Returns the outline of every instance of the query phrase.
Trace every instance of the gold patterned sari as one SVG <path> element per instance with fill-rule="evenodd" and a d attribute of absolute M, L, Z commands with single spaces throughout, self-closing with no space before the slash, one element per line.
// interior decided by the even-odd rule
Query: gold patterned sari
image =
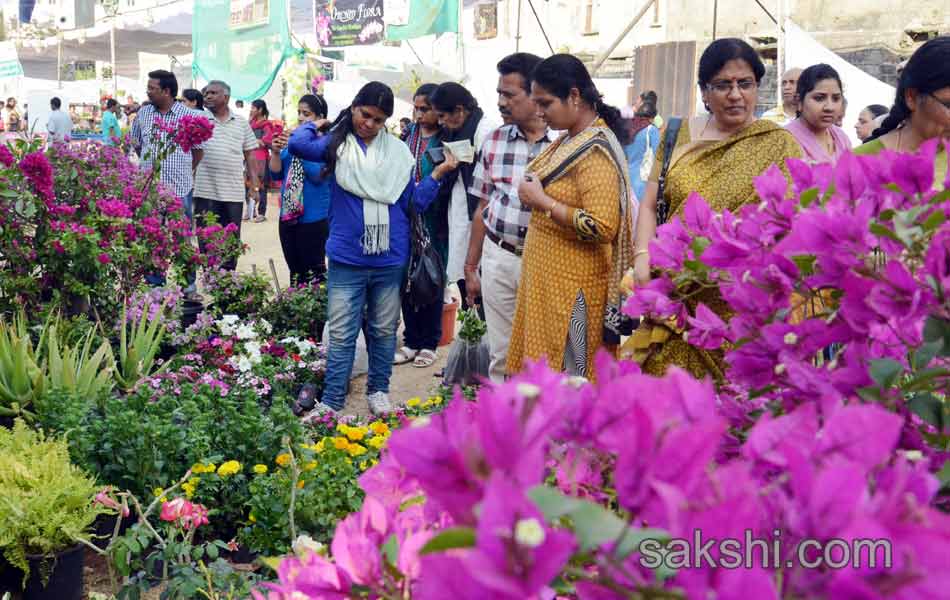
<path fill-rule="evenodd" d="M 791 134 L 770 121 L 757 120 L 729 138 L 718 140 L 691 137 L 690 128 L 704 127 L 705 116 L 682 124 L 677 138 L 666 179 L 664 195 L 670 206 L 670 217 L 682 216 L 686 201 L 691 192 L 698 192 L 715 212 L 735 211 L 745 204 L 758 201 L 752 181 L 773 164 L 778 165 L 788 177 L 786 158 L 801 158 L 801 149 Z M 719 382 L 725 381 L 724 352 L 702 350 L 689 345 L 683 338 L 683 330 L 668 322 L 661 323 L 645 322 L 629 338 L 621 351 L 621 356 L 637 360 L 648 374 L 662 375 L 670 365 L 680 366 L 699 379 L 709 375 Z M 691 313 L 700 301 L 727 320 L 730 313 L 728 306 L 716 290 L 706 290 L 695 295 L 687 305 Z M 665 151 L 661 142 L 650 181 L 657 182 Z"/>
<path fill-rule="evenodd" d="M 622 147 L 603 121 L 599 120 L 573 138 L 563 136 L 554 142 L 528 166 L 527 171 L 539 177 L 547 195 L 571 210 L 572 227 L 564 227 L 537 209 L 533 212 L 526 237 L 519 290 L 507 365 L 509 374 L 522 370 L 524 360 L 546 357 L 552 368 L 562 368 L 572 374 L 593 377 L 593 360 L 598 348 L 605 346 L 615 352 L 619 341 L 621 295 L 620 282 L 624 273 L 632 264 L 632 231 L 629 176 Z"/>

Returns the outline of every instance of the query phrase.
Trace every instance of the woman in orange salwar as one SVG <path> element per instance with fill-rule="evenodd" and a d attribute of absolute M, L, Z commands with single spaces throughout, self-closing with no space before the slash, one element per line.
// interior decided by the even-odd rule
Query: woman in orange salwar
<path fill-rule="evenodd" d="M 510 375 L 522 370 L 525 360 L 546 358 L 550 367 L 590 378 L 595 352 L 603 346 L 615 352 L 620 340 L 620 281 L 626 269 L 632 265 L 630 187 L 623 146 L 627 134 L 618 110 L 603 103 L 584 65 L 572 55 L 555 55 L 540 63 L 533 76 L 532 94 L 550 128 L 567 131 L 528 166 L 527 175 L 518 188 L 520 202 L 533 210 L 524 249 L 521 280 L 507 366 Z"/>

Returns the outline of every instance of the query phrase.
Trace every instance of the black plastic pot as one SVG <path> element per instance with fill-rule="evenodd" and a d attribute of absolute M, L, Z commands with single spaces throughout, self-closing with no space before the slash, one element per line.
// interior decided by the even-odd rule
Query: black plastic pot
<path fill-rule="evenodd" d="M 197 317 L 204 311 L 205 307 L 203 303 L 187 299 L 183 302 L 182 311 L 182 328 L 186 329 L 197 321 Z"/>
<path fill-rule="evenodd" d="M 97 547 L 101 549 L 105 549 L 111 541 L 117 519 L 119 518 L 117 514 L 101 514 L 93 524 L 95 536 L 91 541 Z M 132 515 L 123 518 L 119 530 L 119 535 L 124 534 L 131 525 L 135 523 L 135 519 Z"/>
<path fill-rule="evenodd" d="M 83 600 L 83 571 L 85 552 L 84 546 L 78 545 L 58 554 L 53 558 L 46 560 L 40 556 L 27 555 L 30 568 L 30 576 L 20 597 L 24 600 Z M 3 584 L 7 584 L 9 576 L 14 587 L 10 591 L 19 590 L 22 579 L 22 571 L 10 565 L 6 570 L 8 575 L 3 577 Z M 41 570 L 44 561 L 51 570 L 47 584 L 43 586 Z"/>

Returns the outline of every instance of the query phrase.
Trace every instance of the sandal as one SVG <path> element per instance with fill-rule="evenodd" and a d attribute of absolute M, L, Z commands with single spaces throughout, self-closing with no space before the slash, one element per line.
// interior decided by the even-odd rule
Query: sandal
<path fill-rule="evenodd" d="M 417 356 L 418 352 L 406 346 L 403 346 L 396 351 L 393 363 L 395 365 L 400 365 L 412 362 L 415 357 Z"/>
<path fill-rule="evenodd" d="M 422 349 L 414 359 L 413 366 L 419 368 L 426 368 L 431 366 L 437 361 L 437 355 L 436 351 L 427 349 Z"/>

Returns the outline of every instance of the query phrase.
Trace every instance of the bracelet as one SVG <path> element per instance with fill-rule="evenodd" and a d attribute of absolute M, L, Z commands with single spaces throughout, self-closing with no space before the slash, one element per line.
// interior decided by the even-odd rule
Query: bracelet
<path fill-rule="evenodd" d="M 471 265 L 473 264 L 465 264 L 463 268 L 463 271 L 468 272 L 477 272 L 479 265 L 477 264 Z"/>
<path fill-rule="evenodd" d="M 649 255 L 649 250 L 643 249 L 642 250 L 636 251 L 634 253 L 633 257 L 635 260 L 638 256 L 643 255 Z"/>
<path fill-rule="evenodd" d="M 552 202 L 548 209 L 544 212 L 544 215 L 548 218 L 552 218 L 552 212 L 558 204 L 557 200 L 552 200 Z"/>

